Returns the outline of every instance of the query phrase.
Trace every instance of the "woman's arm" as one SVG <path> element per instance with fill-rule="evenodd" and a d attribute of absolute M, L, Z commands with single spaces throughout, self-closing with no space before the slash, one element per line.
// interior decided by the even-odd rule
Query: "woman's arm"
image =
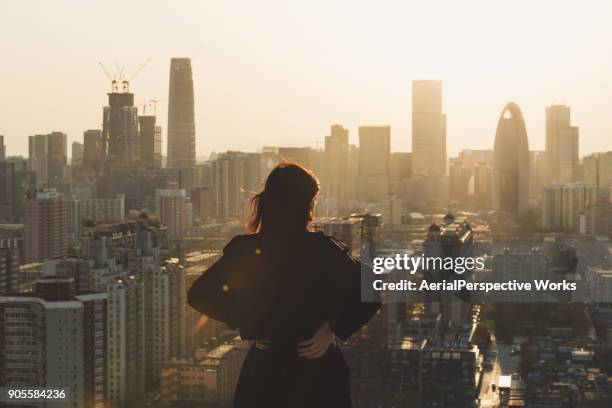
<path fill-rule="evenodd" d="M 220 259 L 203 273 L 193 284 L 189 290 L 187 296 L 187 301 L 190 306 L 201 313 L 211 318 L 225 323 L 234 328 L 238 327 L 238 318 L 239 314 L 237 310 L 235 297 L 229 282 L 229 275 L 234 264 L 227 255 L 223 255 Z"/>
<path fill-rule="evenodd" d="M 328 322 L 334 334 L 339 338 L 345 340 L 360 329 L 374 316 L 381 306 L 380 301 L 362 301 L 362 274 L 365 278 L 364 283 L 368 283 L 373 273 L 364 265 L 350 257 L 343 247 L 334 241 L 329 253 L 329 279 L 332 301 L 334 306 Z"/>

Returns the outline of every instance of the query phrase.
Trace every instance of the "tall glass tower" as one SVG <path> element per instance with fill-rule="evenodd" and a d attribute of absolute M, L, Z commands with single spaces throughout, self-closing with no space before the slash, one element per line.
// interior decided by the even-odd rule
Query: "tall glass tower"
<path fill-rule="evenodd" d="M 168 167 L 175 168 L 190 168 L 195 166 L 195 131 L 194 108 L 194 94 L 191 62 L 189 58 L 172 58 L 170 68 L 169 93 L 168 116 Z"/>

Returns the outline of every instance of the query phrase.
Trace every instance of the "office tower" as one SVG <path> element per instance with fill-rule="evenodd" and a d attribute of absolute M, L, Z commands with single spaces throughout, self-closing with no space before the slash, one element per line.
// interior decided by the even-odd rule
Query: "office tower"
<path fill-rule="evenodd" d="M 134 276 L 126 275 L 109 283 L 106 289 L 109 301 L 108 308 L 108 398 L 113 407 L 126 407 L 139 406 L 145 397 L 145 311 L 144 286 L 141 280 Z"/>
<path fill-rule="evenodd" d="M 134 106 L 134 94 L 126 91 L 121 93 L 114 89 L 113 92 L 107 94 L 109 99 L 109 104 L 103 110 L 103 121 L 101 150 L 103 158 L 108 165 L 115 167 L 129 167 L 137 165 L 140 160 L 140 147 L 138 131 L 138 120 L 137 107 Z"/>
<path fill-rule="evenodd" d="M 53 132 L 46 135 L 37 135 L 29 137 L 29 170 L 37 173 L 37 180 L 40 185 L 60 185 L 64 180 L 65 172 L 65 168 L 67 164 L 67 137 L 65 133 L 59 132 Z"/>
<path fill-rule="evenodd" d="M 492 201 L 494 210 L 513 213 L 526 212 L 529 206 L 529 149 L 526 128 L 520 108 L 516 104 L 511 102 L 504 107 L 499 119 L 495 139 L 493 157 Z"/>
<path fill-rule="evenodd" d="M 412 176 L 412 153 L 402 152 L 393 152 L 390 156 L 390 178 L 392 182 L 395 182 L 410 179 Z"/>
<path fill-rule="evenodd" d="M 594 184 L 583 182 L 574 182 L 576 183 L 555 184 L 544 187 L 542 197 L 542 224 L 545 229 L 552 231 L 571 233 L 579 233 L 580 229 L 580 215 L 584 213 L 590 203 L 595 203 L 597 199 L 597 189 Z"/>
<path fill-rule="evenodd" d="M 324 160 L 325 176 L 322 187 L 324 195 L 338 199 L 342 203 L 349 199 L 350 158 L 349 135 L 348 129 L 346 129 L 340 125 L 332 125 L 330 135 L 325 137 L 325 156 Z"/>
<path fill-rule="evenodd" d="M 390 126 L 361 126 L 359 129 L 359 169 L 358 176 L 359 180 L 358 191 L 359 199 L 366 201 L 380 201 L 390 193 L 390 145 L 391 131 Z"/>
<path fill-rule="evenodd" d="M 612 186 L 612 151 L 595 153 L 583 158 L 584 176 L 584 181 L 592 183 L 596 185 L 598 189 L 598 195 L 603 198 L 612 199 L 612 195 L 610 193 Z"/>
<path fill-rule="evenodd" d="M 434 80 L 420 80 L 412 82 L 412 130 L 413 176 L 444 176 L 446 172 L 447 151 L 446 146 L 446 116 L 442 110 L 442 82 Z"/>
<path fill-rule="evenodd" d="M 184 189 L 177 189 L 175 190 L 170 190 L 170 194 L 166 195 L 160 196 L 160 210 L 159 214 L 161 223 L 167 227 L 168 236 L 171 238 L 180 238 L 184 229 L 192 225 L 192 205 L 189 197 Z"/>
<path fill-rule="evenodd" d="M 73 165 L 78 165 L 82 164 L 83 160 L 84 148 L 83 144 L 75 141 L 72 143 L 71 150 L 72 148 L 71 163 Z"/>
<path fill-rule="evenodd" d="M 28 157 L 28 167 L 29 171 L 35 172 L 37 176 L 37 182 L 43 185 L 47 182 L 47 135 L 36 135 L 34 136 L 29 136 L 28 143 L 29 152 Z"/>
<path fill-rule="evenodd" d="M 9 293 L 10 292 L 17 292 L 18 288 L 18 268 L 19 254 L 17 248 L 0 248 L 0 295 Z"/>
<path fill-rule="evenodd" d="M 478 164 L 484 163 L 489 166 L 492 166 L 493 156 L 493 151 L 489 149 L 483 149 L 479 150 L 471 149 L 464 149 L 459 152 L 458 157 L 459 161 L 468 167 L 472 167 Z"/>
<path fill-rule="evenodd" d="M 51 183 L 51 185 L 59 185 L 64 182 L 65 175 L 65 171 L 67 164 L 67 137 L 65 133 L 59 132 L 53 132 L 47 135 L 47 183 Z"/>
<path fill-rule="evenodd" d="M 576 180 L 575 172 L 579 163 L 579 127 L 571 126 L 570 107 L 563 105 L 553 105 L 546 108 L 545 135 L 545 146 L 547 165 L 547 184 L 572 182 Z"/>
<path fill-rule="evenodd" d="M 196 162 L 195 135 L 194 100 L 194 89 L 191 62 L 190 58 L 172 58 L 170 65 L 169 96 L 168 111 L 168 167 L 175 168 L 183 168 L 194 167 Z"/>
<path fill-rule="evenodd" d="M 244 191 L 244 187 L 248 182 L 248 172 L 249 168 L 246 154 L 241 152 L 227 152 L 219 155 L 213 165 L 214 184 L 216 191 L 216 215 L 219 217 L 234 217 L 243 218 L 248 202 L 249 195 Z"/>
<path fill-rule="evenodd" d="M 88 130 L 84 132 L 83 139 L 84 139 L 83 148 L 83 163 L 85 167 L 91 170 L 98 169 L 101 163 L 102 155 L 102 130 Z"/>
<path fill-rule="evenodd" d="M 125 194 L 125 205 L 126 211 L 148 209 L 148 210 L 159 209 L 155 202 L 155 193 L 156 189 L 162 189 L 167 186 L 171 176 L 165 169 L 147 169 L 139 167 L 133 167 L 131 168 L 110 168 L 110 174 L 108 188 L 103 191 L 103 195 L 97 195 L 100 197 L 114 198 L 119 194 Z"/>
<path fill-rule="evenodd" d="M 37 262 L 66 255 L 70 244 L 69 230 L 70 226 L 69 211 L 69 203 L 62 195 L 54 191 L 42 191 L 37 193 L 35 197 L 27 199 L 25 205 L 24 239 L 25 243 L 25 254 L 26 262 Z"/>
<path fill-rule="evenodd" d="M 22 219 L 24 212 L 24 208 L 26 197 L 35 193 L 36 189 L 36 173 L 28 171 L 27 161 L 23 160 L 17 160 L 13 161 L 0 161 L 0 216 L 17 219 Z"/>
<path fill-rule="evenodd" d="M 2 135 L 0 135 L 0 161 L 2 161 L 6 159 L 6 147 L 4 143 L 4 136 Z"/>
<path fill-rule="evenodd" d="M 53 406 L 60 407 L 78 407 L 91 408 L 103 406 L 106 399 L 107 387 L 105 372 L 107 360 L 106 327 L 106 311 L 107 301 L 105 293 L 75 293 L 72 278 L 53 276 L 48 276 L 37 279 L 35 294 L 0 296 L 0 325 L 3 341 L 3 355 L 10 358 L 0 358 L 0 382 L 4 387 L 17 388 L 26 384 L 31 387 L 64 388 L 70 394 L 70 400 L 54 401 Z"/>
<path fill-rule="evenodd" d="M 141 164 L 142 166 L 152 168 L 161 168 L 161 127 L 156 125 L 156 116 L 138 116 L 139 125 L 139 129 Z"/>

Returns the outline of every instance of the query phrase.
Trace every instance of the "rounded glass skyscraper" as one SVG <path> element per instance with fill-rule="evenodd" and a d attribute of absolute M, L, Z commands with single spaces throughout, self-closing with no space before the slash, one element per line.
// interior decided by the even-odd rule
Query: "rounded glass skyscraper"
<path fill-rule="evenodd" d="M 511 102 L 504 107 L 499 119 L 495 138 L 493 156 L 492 201 L 494 211 L 517 213 L 526 212 L 529 207 L 529 151 L 527 134 L 522 112 L 516 104 Z"/>

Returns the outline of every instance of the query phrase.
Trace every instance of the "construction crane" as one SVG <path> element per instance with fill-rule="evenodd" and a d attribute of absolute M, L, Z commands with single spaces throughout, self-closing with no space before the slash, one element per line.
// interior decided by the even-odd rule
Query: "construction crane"
<path fill-rule="evenodd" d="M 125 93 L 129 92 L 129 84 L 145 67 L 150 62 L 152 58 L 150 56 L 144 63 L 140 65 L 136 71 L 127 79 L 124 74 L 125 69 L 125 65 L 121 66 L 115 61 L 116 73 L 112 76 L 107 69 L 102 62 L 98 62 L 100 66 L 107 77 L 111 82 L 111 92 L 115 93 L 119 91 L 119 81 L 121 84 L 121 91 Z"/>
<path fill-rule="evenodd" d="M 113 93 L 117 92 L 117 80 L 115 76 L 110 74 L 108 70 L 101 61 L 100 63 L 99 61 L 99 65 L 107 77 L 111 82 L 111 93 Z"/>

